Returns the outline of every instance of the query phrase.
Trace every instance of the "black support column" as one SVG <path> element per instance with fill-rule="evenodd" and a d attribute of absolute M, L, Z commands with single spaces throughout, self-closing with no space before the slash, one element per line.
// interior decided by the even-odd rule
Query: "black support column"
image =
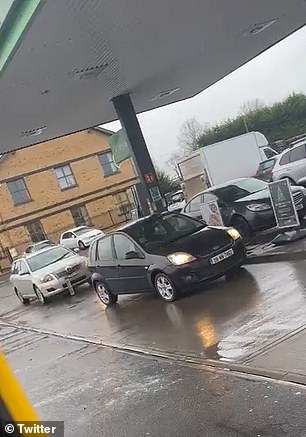
<path fill-rule="evenodd" d="M 113 104 L 123 129 L 124 129 L 129 143 L 132 156 L 140 182 L 136 188 L 140 206 L 144 215 L 150 214 L 150 205 L 152 205 L 154 211 L 160 212 L 164 210 L 164 203 L 161 197 L 155 170 L 144 139 L 131 99 L 129 94 L 125 94 L 112 99 Z"/>

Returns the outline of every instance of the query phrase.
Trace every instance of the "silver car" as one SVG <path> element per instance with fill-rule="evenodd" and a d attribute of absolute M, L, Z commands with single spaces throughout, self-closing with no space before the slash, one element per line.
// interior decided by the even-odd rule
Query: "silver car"
<path fill-rule="evenodd" d="M 263 162 L 259 166 L 256 176 L 261 179 L 268 181 L 276 181 L 282 179 L 288 178 L 292 185 L 298 185 L 299 180 L 306 177 L 306 144 L 304 140 L 303 142 L 299 143 L 290 149 L 285 151 L 277 157 L 271 159 Z"/>
<path fill-rule="evenodd" d="M 87 282 L 90 283 L 90 275 L 87 266 L 87 259 L 66 248 L 59 246 L 47 247 L 38 252 L 27 255 L 18 259 L 13 262 L 11 270 L 10 281 L 19 300 L 24 304 L 28 304 L 33 297 L 37 297 L 42 304 L 46 303 L 49 297 L 67 291 L 74 295 L 74 287 L 78 286 Z"/>

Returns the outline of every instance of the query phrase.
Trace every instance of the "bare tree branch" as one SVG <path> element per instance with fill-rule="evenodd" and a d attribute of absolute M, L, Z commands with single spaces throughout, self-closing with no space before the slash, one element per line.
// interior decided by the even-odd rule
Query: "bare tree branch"
<path fill-rule="evenodd" d="M 198 147 L 198 143 L 199 139 L 204 132 L 207 127 L 206 125 L 203 125 L 199 122 L 193 116 L 193 118 L 186 120 L 183 124 L 180 130 L 178 137 L 178 143 L 181 149 L 183 149 L 184 153 L 185 154 L 194 150 Z"/>
<path fill-rule="evenodd" d="M 265 107 L 266 106 L 264 102 L 258 98 L 255 99 L 247 101 L 241 105 L 240 110 L 241 115 L 247 115 L 252 112 L 256 111 L 257 109 L 261 109 Z"/>

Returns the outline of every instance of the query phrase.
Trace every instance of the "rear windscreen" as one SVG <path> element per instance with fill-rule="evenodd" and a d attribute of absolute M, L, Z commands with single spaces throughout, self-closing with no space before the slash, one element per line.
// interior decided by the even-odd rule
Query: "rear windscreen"
<path fill-rule="evenodd" d="M 269 169 L 273 168 L 273 167 L 275 163 L 275 159 L 272 159 L 265 161 L 259 164 L 259 166 L 257 172 L 258 173 L 265 171 Z"/>

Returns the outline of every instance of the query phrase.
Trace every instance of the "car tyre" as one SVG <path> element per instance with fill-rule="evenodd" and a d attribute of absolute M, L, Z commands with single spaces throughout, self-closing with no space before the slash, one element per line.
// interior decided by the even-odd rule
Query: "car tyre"
<path fill-rule="evenodd" d="M 118 300 L 118 295 L 116 295 L 110 292 L 106 285 L 102 282 L 98 281 L 94 283 L 94 287 L 98 297 L 105 306 L 110 306 L 115 304 Z"/>
<path fill-rule="evenodd" d="M 14 290 L 16 295 L 20 301 L 23 305 L 28 305 L 30 303 L 30 299 L 28 298 L 24 298 L 19 291 L 15 288 Z"/>
<path fill-rule="evenodd" d="M 245 239 L 249 239 L 249 238 L 251 234 L 251 230 L 249 224 L 244 218 L 240 216 L 237 216 L 233 218 L 232 222 L 232 226 L 236 229 L 237 229 L 241 236 Z"/>
<path fill-rule="evenodd" d="M 43 303 L 43 305 L 47 303 L 47 299 L 42 293 L 38 287 L 34 286 L 34 291 L 37 297 L 37 298 L 42 305 Z"/>
<path fill-rule="evenodd" d="M 78 242 L 78 246 L 80 250 L 85 250 L 86 248 L 86 246 L 83 241 L 79 240 Z"/>
<path fill-rule="evenodd" d="M 154 281 L 154 285 L 157 292 L 162 299 L 167 302 L 172 302 L 176 300 L 178 296 L 178 291 L 177 289 L 171 280 L 166 274 L 162 273 L 159 273 L 155 276 Z"/>

